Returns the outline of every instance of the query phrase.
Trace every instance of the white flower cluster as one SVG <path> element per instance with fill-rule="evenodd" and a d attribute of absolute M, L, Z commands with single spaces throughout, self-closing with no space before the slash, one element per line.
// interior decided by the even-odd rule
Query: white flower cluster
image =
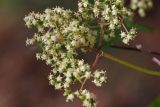
<path fill-rule="evenodd" d="M 128 9 L 124 7 L 122 0 L 94 0 L 94 3 L 89 3 L 89 1 L 87 0 L 80 0 L 78 4 L 79 8 L 78 8 L 79 13 L 83 15 L 81 16 L 85 19 L 90 20 L 95 20 L 95 19 L 99 22 L 103 22 L 103 25 L 105 25 L 105 28 L 108 28 L 108 31 L 106 32 L 104 32 L 104 39 L 106 40 L 116 36 L 118 36 L 114 33 L 118 30 L 116 29 L 120 30 L 123 29 L 122 22 L 123 24 L 123 20 L 127 17 L 131 17 L 132 16 L 132 12 L 128 10 Z M 129 35 L 134 37 L 136 35 Z M 126 33 L 128 33 L 127 31 Z M 126 42 L 125 43 L 126 45 Z"/>
<path fill-rule="evenodd" d="M 123 23 L 124 19 L 131 16 L 131 12 L 125 8 L 121 0 L 92 0 L 95 2 L 91 2 L 91 0 L 79 0 L 78 5 L 78 12 L 73 12 L 69 10 L 65 10 L 62 8 L 58 7 L 51 9 L 46 9 L 44 13 L 36 13 L 32 12 L 27 16 L 25 18 L 26 25 L 30 28 L 35 28 L 38 30 L 31 39 L 27 39 L 26 44 L 29 45 L 33 45 L 35 44 L 41 47 L 41 51 L 36 54 L 37 59 L 45 61 L 47 65 L 49 65 L 52 69 L 49 75 L 49 81 L 50 85 L 54 86 L 56 90 L 64 90 L 64 96 L 66 97 L 66 101 L 72 101 L 76 97 L 82 100 L 84 106 L 89 107 L 95 107 L 96 103 L 95 96 L 87 90 L 82 88 L 86 80 L 91 79 L 93 83 L 97 86 L 102 86 L 103 83 L 106 82 L 106 71 L 100 70 L 95 70 L 93 73 L 90 64 L 85 63 L 83 59 L 78 59 L 77 57 L 78 53 L 77 50 L 82 50 L 80 51 L 85 52 L 88 50 L 84 47 L 93 48 L 96 43 L 96 38 L 98 34 L 107 40 L 113 37 L 120 36 L 123 43 L 128 44 L 130 40 L 132 40 L 135 36 L 136 32 L 134 28 L 128 30 Z M 70 87 L 76 83 L 82 84 L 82 87 L 78 90 L 74 92 Z M 91 28 L 88 22 L 96 22 L 96 26 L 98 26 L 97 30 Z M 122 32 L 117 35 L 117 31 Z"/>
<path fill-rule="evenodd" d="M 94 94 L 89 92 L 90 91 L 84 90 L 83 90 L 80 95 L 79 97 L 83 102 L 83 106 L 88 107 L 95 107 L 96 105 L 95 98 Z"/>
<path fill-rule="evenodd" d="M 153 3 L 152 0 L 131 0 L 131 4 L 130 5 L 131 9 L 136 10 L 138 10 L 138 12 L 141 17 L 143 17 L 147 14 L 146 13 L 145 11 L 153 7 Z"/>
<path fill-rule="evenodd" d="M 85 90 L 80 90 L 70 93 L 69 92 L 70 91 L 65 91 L 69 93 L 66 93 L 63 95 L 67 96 L 67 101 L 66 99 L 67 103 L 69 101 L 73 101 L 74 98 L 77 97 L 83 102 L 83 106 L 88 107 L 96 107 L 96 99 L 94 94 L 89 92 L 88 90 L 84 89 Z"/>
<path fill-rule="evenodd" d="M 105 72 L 103 71 L 95 71 L 94 74 L 94 78 L 93 83 L 97 86 L 102 86 L 102 83 L 106 82 Z"/>
<path fill-rule="evenodd" d="M 130 40 L 134 39 L 135 36 L 134 36 L 136 33 L 136 31 L 133 27 L 128 33 L 121 31 L 121 35 L 120 33 L 123 43 L 126 44 L 128 44 Z"/>
<path fill-rule="evenodd" d="M 72 92 L 71 87 L 71 86 L 77 82 L 81 83 L 85 80 L 90 78 L 95 79 L 92 72 L 91 73 L 91 68 L 89 64 L 85 63 L 83 59 L 81 60 L 76 58 L 77 56 L 77 49 L 81 49 L 84 50 L 83 47 L 86 46 L 91 48 L 94 46 L 95 42 L 95 36 L 92 30 L 91 30 L 78 20 L 76 13 L 74 13 L 69 10 L 64 10 L 63 8 L 57 7 L 53 9 L 46 9 L 44 13 L 35 13 L 33 12 L 26 16 L 24 20 L 25 20 L 26 24 L 29 28 L 33 27 L 38 29 L 38 31 L 31 39 L 27 39 L 26 43 L 29 45 L 37 44 L 41 47 L 42 51 L 36 54 L 37 59 L 43 60 L 46 61 L 46 64 L 51 66 L 51 70 L 52 69 L 48 78 L 51 85 L 52 85 L 58 90 L 65 90 L 64 94 L 67 98 L 66 97 L 66 101 L 73 101 L 74 97 L 76 96 L 82 100 L 85 107 L 95 107 L 96 103 L 95 100 L 90 92 L 82 89 L 83 90 L 79 90 L 76 92 Z M 106 78 L 104 74 L 99 76 L 102 76 L 98 78 Z M 101 80 L 99 84 L 101 84 L 106 80 Z M 104 72 L 103 74 L 106 72 L 104 71 L 99 71 L 100 73 Z"/>

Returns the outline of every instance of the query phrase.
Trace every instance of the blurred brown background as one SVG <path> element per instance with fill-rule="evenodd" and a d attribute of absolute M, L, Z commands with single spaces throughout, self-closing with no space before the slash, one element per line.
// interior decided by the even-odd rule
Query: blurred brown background
<path fill-rule="evenodd" d="M 76 0 L 0 0 L 0 107 L 81 107 L 78 101 L 71 103 L 65 103 L 65 100 L 62 95 L 62 92 L 56 91 L 50 86 L 49 86 L 47 77 L 49 73 L 49 68 L 42 62 L 36 60 L 34 47 L 25 47 L 25 41 L 27 37 L 32 37 L 33 31 L 26 28 L 23 19 L 25 15 L 32 11 L 42 11 L 48 7 L 52 7 L 56 5 L 64 6 L 66 8 L 72 9 L 76 9 Z M 108 69 L 108 83 L 101 88 L 94 87 L 89 83 L 85 86 L 96 94 L 99 102 L 98 107 L 147 107 L 154 99 L 160 95 L 160 77 L 152 76 L 144 74 L 122 66 L 106 59 L 101 58 L 101 60 L 98 66 L 99 68 Z M 136 18 L 137 22 L 145 23 L 155 28 L 155 32 L 151 33 L 140 33 L 136 40 L 131 43 L 132 47 L 136 44 L 142 44 L 144 49 L 146 50 L 158 52 L 160 53 L 160 0 L 154 0 L 154 8 L 148 13 L 147 18 Z M 160 56 L 150 55 L 143 53 L 135 52 L 126 50 L 116 49 L 105 50 L 109 52 L 118 57 L 126 60 L 149 69 L 159 70 L 160 72 L 160 67 L 151 61 L 152 57 L 154 56 L 160 59 Z M 87 55 L 82 55 L 87 61 L 91 63 L 94 59 L 93 54 Z"/>

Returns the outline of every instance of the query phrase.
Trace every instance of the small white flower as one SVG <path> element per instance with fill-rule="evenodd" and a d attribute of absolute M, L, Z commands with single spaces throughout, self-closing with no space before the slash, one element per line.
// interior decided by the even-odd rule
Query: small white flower
<path fill-rule="evenodd" d="M 86 2 L 83 2 L 83 6 L 86 7 L 87 7 L 88 3 L 88 1 L 84 1 Z"/>
<path fill-rule="evenodd" d="M 116 8 L 114 4 L 112 7 L 112 13 L 113 15 L 117 15 L 118 13 L 117 9 Z"/>
<path fill-rule="evenodd" d="M 100 72 L 98 71 L 97 70 L 94 74 L 95 77 L 98 78 L 100 77 Z"/>
<path fill-rule="evenodd" d="M 106 78 L 105 77 L 101 77 L 100 80 L 102 82 L 106 81 Z"/>
<path fill-rule="evenodd" d="M 73 94 L 69 94 L 67 97 L 66 101 L 68 102 L 69 101 L 73 101 L 74 97 L 74 95 Z"/>
<path fill-rule="evenodd" d="M 93 8 L 93 11 L 96 17 L 98 17 L 99 13 L 99 11 L 97 7 Z"/>
<path fill-rule="evenodd" d="M 57 72 L 57 70 L 53 69 L 52 71 L 55 75 Z"/>
<path fill-rule="evenodd" d="M 94 80 L 93 83 L 97 86 L 99 87 L 103 85 L 97 80 Z"/>
<path fill-rule="evenodd" d="M 125 32 L 121 32 L 120 36 L 121 34 L 121 38 L 125 38 L 126 37 L 126 33 Z"/>
<path fill-rule="evenodd" d="M 82 3 L 80 1 L 78 4 L 79 7 L 82 7 Z"/>
<path fill-rule="evenodd" d="M 79 8 L 78 10 L 79 12 L 83 12 L 83 8 Z"/>
<path fill-rule="evenodd" d="M 88 93 L 86 93 L 86 99 L 91 99 L 91 95 L 88 91 Z"/>
<path fill-rule="evenodd" d="M 115 26 L 112 22 L 109 26 L 110 29 L 113 30 L 115 29 Z"/>
<path fill-rule="evenodd" d="M 91 76 L 91 72 L 85 72 L 85 78 L 89 79 Z"/>
<path fill-rule="evenodd" d="M 68 78 L 72 76 L 72 73 L 71 72 L 67 72 L 65 75 L 67 76 L 65 77 L 69 77 Z"/>
<path fill-rule="evenodd" d="M 55 84 L 55 89 L 58 90 L 62 88 L 62 87 L 61 83 L 57 83 L 59 84 Z"/>
<path fill-rule="evenodd" d="M 84 60 L 79 60 L 78 63 L 79 66 L 82 66 L 84 64 Z"/>
<path fill-rule="evenodd" d="M 122 40 L 124 44 L 128 44 L 129 40 L 130 39 L 125 38 Z"/>
<path fill-rule="evenodd" d="M 41 60 L 46 60 L 47 59 L 47 55 L 46 54 L 42 54 L 41 58 L 43 59 Z"/>
<path fill-rule="evenodd" d="M 51 80 L 49 81 L 50 85 L 54 85 L 55 83 L 55 81 L 53 80 Z"/>
<path fill-rule="evenodd" d="M 94 72 L 94 80 L 92 82 L 97 86 L 102 86 L 103 83 L 106 82 L 106 76 L 105 75 L 106 71 L 101 71 L 103 70 L 99 71 L 98 70 Z"/>
<path fill-rule="evenodd" d="M 72 41 L 71 44 L 73 46 L 77 46 L 77 42 L 76 41 Z"/>
<path fill-rule="evenodd" d="M 28 39 L 27 37 L 26 44 L 27 45 L 33 45 L 35 41 L 34 39 Z"/>
<path fill-rule="evenodd" d="M 48 77 L 49 80 L 52 80 L 53 79 L 53 75 L 51 73 Z"/>
<path fill-rule="evenodd" d="M 86 68 L 83 64 L 81 67 L 80 65 L 80 70 L 83 71 L 87 70 L 86 69 Z"/>
<path fill-rule="evenodd" d="M 51 38 L 55 43 L 57 41 L 57 37 L 55 36 L 51 36 Z"/>
<path fill-rule="evenodd" d="M 74 73 L 73 71 L 73 75 L 76 77 L 79 77 L 80 72 L 75 71 Z"/>
<path fill-rule="evenodd" d="M 134 35 L 136 34 L 136 31 L 133 27 L 130 31 L 131 34 Z"/>
<path fill-rule="evenodd" d="M 59 82 L 62 81 L 62 77 L 59 75 L 57 78 L 58 83 Z"/>
<path fill-rule="evenodd" d="M 71 81 L 71 78 L 68 77 L 65 79 L 66 83 L 71 83 L 72 79 Z"/>
<path fill-rule="evenodd" d="M 119 19 L 115 18 L 113 19 L 113 23 L 117 25 L 118 24 L 118 20 Z"/>
<path fill-rule="evenodd" d="M 80 94 L 79 91 L 75 91 L 74 95 L 75 94 L 77 96 L 81 95 Z"/>
<path fill-rule="evenodd" d="M 41 57 L 41 56 L 38 52 L 36 55 L 37 60 L 38 59 L 42 58 Z"/>
<path fill-rule="evenodd" d="M 70 84 L 67 82 L 66 81 L 63 85 L 64 88 L 68 88 Z"/>
<path fill-rule="evenodd" d="M 84 100 L 83 102 L 83 106 L 87 107 L 91 107 L 91 103 L 87 100 Z"/>
<path fill-rule="evenodd" d="M 46 64 L 49 65 L 52 63 L 51 60 L 52 59 L 47 59 Z"/>

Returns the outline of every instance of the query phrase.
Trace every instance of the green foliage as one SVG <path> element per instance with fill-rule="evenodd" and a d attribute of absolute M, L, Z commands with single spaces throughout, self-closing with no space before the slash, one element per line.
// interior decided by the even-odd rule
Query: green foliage
<path fill-rule="evenodd" d="M 160 107 L 160 97 L 159 97 L 153 101 L 149 106 L 150 107 Z"/>
<path fill-rule="evenodd" d="M 147 25 L 143 24 L 137 23 L 134 21 L 129 20 L 125 20 L 124 23 L 125 24 L 127 28 L 131 29 L 133 27 L 137 29 L 137 31 L 146 32 L 154 32 L 154 28 L 151 27 Z"/>
<path fill-rule="evenodd" d="M 122 32 L 118 29 L 116 29 L 115 31 L 115 35 L 114 33 L 113 37 L 109 38 L 111 39 L 109 40 L 107 45 L 112 45 L 122 43 L 122 39 L 120 35 L 121 33 Z M 106 41 L 106 43 L 107 43 L 107 42 Z"/>
<path fill-rule="evenodd" d="M 88 0 L 90 4 L 94 4 L 94 0 Z"/>

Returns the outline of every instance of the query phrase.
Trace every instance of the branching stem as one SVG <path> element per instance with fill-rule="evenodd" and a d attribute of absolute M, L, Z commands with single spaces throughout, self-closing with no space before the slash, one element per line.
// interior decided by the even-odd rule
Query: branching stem
<path fill-rule="evenodd" d="M 112 45 L 109 47 L 120 49 L 126 50 L 133 51 L 141 52 L 141 50 L 136 48 L 127 46 L 122 46 Z M 149 51 L 145 51 L 148 53 L 154 55 L 160 55 L 160 53 L 159 52 Z"/>
<path fill-rule="evenodd" d="M 102 47 L 103 35 L 104 23 L 103 22 L 99 22 L 100 29 L 99 34 L 98 48 L 96 50 L 96 54 L 97 54 L 95 59 L 92 65 L 91 69 L 94 70 L 96 68 L 97 64 L 99 61 L 100 56 L 99 51 L 100 51 Z M 86 77 L 82 83 L 80 90 L 80 92 L 83 88 L 85 83 L 86 83 L 87 79 Z M 90 50 L 93 51 L 93 49 Z"/>
<path fill-rule="evenodd" d="M 122 25 L 124 29 L 128 34 L 129 32 L 125 25 L 122 23 Z"/>
<path fill-rule="evenodd" d="M 99 61 L 100 55 L 101 54 L 97 53 L 96 58 L 93 64 L 92 65 L 92 69 L 93 71 L 96 67 Z"/>
<path fill-rule="evenodd" d="M 135 65 L 121 59 L 109 54 L 110 53 L 103 52 L 101 51 L 103 54 L 100 54 L 100 51 L 98 52 L 94 50 L 96 49 L 93 48 L 85 47 L 85 49 L 87 49 L 98 54 L 99 53 L 99 55 L 105 57 L 105 58 L 113 61 L 120 64 L 133 69 L 137 71 L 142 72 L 146 74 L 157 76 L 160 76 L 160 71 L 151 70 Z"/>
<path fill-rule="evenodd" d="M 160 71 L 156 71 L 143 68 L 136 65 L 134 65 L 125 61 L 115 57 L 107 53 L 103 53 L 103 56 L 106 58 L 111 60 L 120 64 L 128 67 L 138 71 L 140 72 L 144 72 L 143 73 L 152 75 L 156 76 L 160 76 Z"/>

